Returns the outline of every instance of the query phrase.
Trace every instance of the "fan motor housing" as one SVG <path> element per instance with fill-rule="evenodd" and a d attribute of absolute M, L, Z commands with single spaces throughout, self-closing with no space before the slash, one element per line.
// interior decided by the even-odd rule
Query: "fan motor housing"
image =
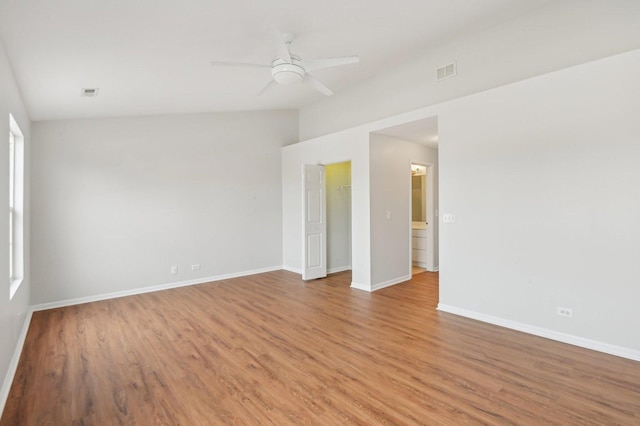
<path fill-rule="evenodd" d="M 288 62 L 280 58 L 275 58 L 271 63 L 273 79 L 278 83 L 284 85 L 293 84 L 302 81 L 305 75 L 305 71 L 304 66 L 299 56 L 291 55 L 291 63 Z"/>

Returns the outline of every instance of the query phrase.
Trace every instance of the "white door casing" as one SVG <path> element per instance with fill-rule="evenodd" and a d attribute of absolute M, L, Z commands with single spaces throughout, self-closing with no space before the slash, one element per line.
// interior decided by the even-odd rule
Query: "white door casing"
<path fill-rule="evenodd" d="M 303 280 L 308 280 L 325 277 L 327 273 L 326 244 L 326 190 L 325 167 L 320 165 L 303 165 L 303 234 L 304 238 L 303 247 L 303 271 L 302 276 Z"/>

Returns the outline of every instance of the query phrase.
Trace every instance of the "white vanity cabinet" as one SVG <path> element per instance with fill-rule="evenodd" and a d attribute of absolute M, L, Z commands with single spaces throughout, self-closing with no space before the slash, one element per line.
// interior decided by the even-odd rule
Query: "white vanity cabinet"
<path fill-rule="evenodd" d="M 426 268 L 427 256 L 426 229 L 420 229 L 412 228 L 412 263 L 416 266 Z"/>

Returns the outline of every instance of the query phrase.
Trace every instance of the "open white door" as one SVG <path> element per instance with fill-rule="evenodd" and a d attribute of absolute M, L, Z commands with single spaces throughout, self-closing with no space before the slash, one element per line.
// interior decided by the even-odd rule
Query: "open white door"
<path fill-rule="evenodd" d="M 303 223 L 303 233 L 304 237 L 303 250 L 303 258 L 304 263 L 302 276 L 303 280 L 308 280 L 325 277 L 327 272 L 326 255 L 326 194 L 325 167 L 317 165 L 303 165 L 303 187 L 304 201 L 303 212 L 304 216 Z"/>

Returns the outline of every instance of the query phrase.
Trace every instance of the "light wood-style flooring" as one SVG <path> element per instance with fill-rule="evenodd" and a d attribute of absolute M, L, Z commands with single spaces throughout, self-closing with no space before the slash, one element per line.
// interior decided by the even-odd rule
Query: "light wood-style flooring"
<path fill-rule="evenodd" d="M 229 424 L 266 425 L 403 424 L 452 425 L 473 424 L 640 425 L 640 363 L 543 339 L 437 311 L 438 274 L 427 272 L 414 276 L 412 280 L 371 294 L 349 288 L 351 274 L 347 272 L 305 283 L 295 273 L 276 272 L 38 312 L 34 313 L 19 366 L 0 425 L 206 425 Z"/>
<path fill-rule="evenodd" d="M 412 275 L 416 275 L 421 273 L 426 272 L 426 268 L 419 267 L 417 266 L 412 266 Z"/>

